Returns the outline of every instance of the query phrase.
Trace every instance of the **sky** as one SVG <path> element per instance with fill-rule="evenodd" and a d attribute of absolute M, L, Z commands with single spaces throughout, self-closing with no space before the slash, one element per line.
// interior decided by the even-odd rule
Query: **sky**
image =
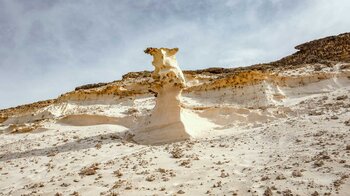
<path fill-rule="evenodd" d="M 148 47 L 179 47 L 177 58 L 181 69 L 199 69 L 211 67 L 237 67 L 273 61 L 295 52 L 294 46 L 315 39 L 350 31 L 350 0 L 174 0 L 170 1 L 160 0 L 0 0 L 0 109 L 57 97 L 61 94 L 72 90 L 77 86 L 91 83 L 108 82 L 120 79 L 123 74 L 132 71 L 152 70 L 151 56 L 144 54 L 143 50 Z"/>

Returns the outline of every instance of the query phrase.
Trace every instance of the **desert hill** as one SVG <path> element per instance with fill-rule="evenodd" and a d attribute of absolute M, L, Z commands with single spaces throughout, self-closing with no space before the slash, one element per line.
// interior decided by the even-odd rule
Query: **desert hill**
<path fill-rule="evenodd" d="M 254 65 L 246 67 L 232 68 L 209 68 L 201 70 L 185 70 L 184 73 L 188 78 L 193 78 L 198 77 L 202 74 L 212 76 L 216 78 L 233 77 L 236 75 L 246 73 L 245 75 L 250 75 L 250 72 L 254 71 L 269 72 L 280 72 L 284 70 L 293 69 L 311 64 L 315 65 L 315 69 L 321 69 L 321 67 L 331 67 L 340 62 L 345 63 L 340 69 L 346 68 L 350 62 L 350 33 L 344 33 L 337 36 L 332 36 L 315 40 L 296 46 L 295 49 L 300 50 L 295 53 L 274 62 Z M 75 88 L 75 91 L 65 94 L 56 99 L 41 101 L 35 103 L 23 105 L 11 108 L 0 110 L 0 118 L 5 119 L 10 116 L 16 114 L 34 110 L 60 101 L 60 98 L 73 94 L 80 94 L 76 91 L 82 91 L 90 89 L 94 89 L 101 93 L 109 93 L 107 88 L 112 88 L 127 82 L 126 80 L 131 79 L 137 80 L 135 82 L 151 76 L 151 71 L 143 71 L 141 72 L 131 72 L 123 75 L 122 80 L 106 83 L 89 84 L 81 86 Z M 118 96 L 120 95 L 116 92 L 111 92 Z M 92 92 L 88 91 L 83 93 L 90 94 Z M 129 91 L 136 91 L 139 89 L 133 89 Z M 127 94 L 133 92 L 124 92 Z M 98 89 L 101 87 L 105 87 L 102 89 Z M 122 97 L 126 95 L 121 95 Z"/>
<path fill-rule="evenodd" d="M 274 62 L 237 68 L 213 68 L 183 71 L 183 79 L 175 64 L 175 49 L 148 49 L 144 51 L 154 57 L 153 66 L 158 67 L 157 56 L 165 52 L 170 60 L 164 63 L 169 67 L 156 73 L 151 71 L 132 72 L 124 75 L 121 80 L 81 86 L 54 99 L 0 110 L 0 195 L 177 195 L 331 195 L 347 195 L 350 191 L 350 32 L 312 41 L 296 46 L 297 52 Z M 174 122 L 165 121 L 173 114 L 177 116 Z M 176 133 L 181 129 L 182 136 Z"/>

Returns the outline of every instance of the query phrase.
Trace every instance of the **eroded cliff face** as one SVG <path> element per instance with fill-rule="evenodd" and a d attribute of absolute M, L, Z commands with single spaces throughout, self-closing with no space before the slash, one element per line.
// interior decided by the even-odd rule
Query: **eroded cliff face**
<path fill-rule="evenodd" d="M 296 46 L 299 51 L 280 60 L 271 63 L 254 65 L 249 67 L 237 68 L 211 68 L 202 70 L 188 71 L 184 71 L 184 75 L 181 80 L 187 79 L 187 86 L 184 90 L 184 93 L 198 92 L 226 88 L 243 88 L 247 86 L 268 81 L 269 83 L 286 86 L 295 86 L 331 78 L 336 74 L 340 77 L 348 78 L 349 74 L 348 72 L 350 60 L 350 33 L 345 33 L 337 36 L 333 36 L 320 39 Z M 134 72 L 124 75 L 122 80 L 107 84 L 96 88 L 79 90 L 68 93 L 59 98 L 63 101 L 70 100 L 96 100 L 99 95 L 107 96 L 111 95 L 112 99 L 116 97 L 120 98 L 137 95 L 148 94 L 150 89 L 154 89 L 157 84 L 153 83 L 151 72 Z M 172 59 L 165 60 L 163 65 L 167 66 Z M 293 70 L 299 74 L 292 74 Z M 151 48 L 148 52 L 152 52 Z M 182 82 L 176 81 L 181 84 Z"/>
<path fill-rule="evenodd" d="M 181 71 L 176 61 L 175 55 L 178 49 L 156 48 L 148 48 L 145 52 L 153 56 L 154 71 L 132 72 L 124 75 L 122 79 L 108 83 L 101 83 L 77 87 L 74 91 L 66 93 L 54 100 L 50 100 L 7 109 L 0 111 L 0 124 L 23 123 L 39 123 L 51 118 L 59 118 L 75 114 L 84 114 L 90 110 L 86 107 L 107 107 L 124 103 L 132 108 L 127 109 L 133 111 L 132 107 L 139 107 L 139 100 L 148 100 L 153 107 L 146 107 L 135 112 L 123 111 L 127 115 L 128 127 L 133 129 L 137 128 L 130 121 L 138 122 L 150 115 L 154 109 L 153 116 L 159 116 L 148 123 L 149 128 L 161 122 L 180 122 L 182 117 L 178 115 L 180 110 L 194 111 L 202 116 L 208 116 L 205 111 L 213 111 L 212 107 L 222 108 L 224 104 L 239 108 L 250 108 L 258 110 L 264 108 L 271 108 L 287 104 L 292 99 L 317 93 L 329 92 L 348 85 L 350 81 L 350 61 L 349 57 L 350 45 L 349 33 L 337 35 L 309 42 L 296 47 L 299 51 L 278 61 L 265 64 L 260 64 L 247 67 L 235 68 L 211 68 L 200 70 Z M 166 106 L 173 107 L 174 115 L 163 115 L 167 112 L 161 110 Z M 97 109 L 91 115 L 105 115 L 103 109 Z M 180 99 L 179 93 L 182 93 L 182 103 Z"/>

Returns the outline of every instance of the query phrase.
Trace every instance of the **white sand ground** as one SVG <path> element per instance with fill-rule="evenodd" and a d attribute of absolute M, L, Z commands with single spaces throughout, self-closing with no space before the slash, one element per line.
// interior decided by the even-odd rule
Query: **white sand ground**
<path fill-rule="evenodd" d="M 131 99 L 127 98 L 116 103 L 90 102 L 72 102 L 53 105 L 43 109 L 36 114 L 10 119 L 1 124 L 0 145 L 0 195 L 264 195 L 350 195 L 350 80 L 345 78 L 334 78 L 293 88 L 271 86 L 268 82 L 258 86 L 251 86 L 241 91 L 229 89 L 210 91 L 200 94 L 184 94 L 182 115 L 186 128 L 191 131 L 192 140 L 160 145 L 148 145 L 138 144 L 132 141 L 132 133 L 139 128 L 138 124 L 155 105 L 154 97 L 138 97 Z M 48 118 L 40 123 L 40 127 L 33 132 L 18 134 L 9 133 L 12 125 L 44 118 Z M 284 96 L 281 100 L 272 97 L 277 92 Z M 246 95 L 238 96 L 239 92 Z"/>

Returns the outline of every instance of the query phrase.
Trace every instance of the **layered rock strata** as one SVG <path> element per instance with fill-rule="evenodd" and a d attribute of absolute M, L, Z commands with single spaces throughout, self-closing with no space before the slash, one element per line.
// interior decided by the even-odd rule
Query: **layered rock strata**
<path fill-rule="evenodd" d="M 153 56 L 154 71 L 132 72 L 124 75 L 122 79 L 108 83 L 100 83 L 78 87 L 73 91 L 66 93 L 55 99 L 0 110 L 0 125 L 7 125 L 19 123 L 40 123 L 48 120 L 60 118 L 70 115 L 78 115 L 85 114 L 89 107 L 112 107 L 122 103 L 130 103 L 130 107 L 138 107 L 139 100 L 144 99 L 152 101 L 152 108 L 145 109 L 141 112 L 127 113 L 127 127 L 136 130 L 131 121 L 140 122 L 144 118 L 143 131 L 151 127 L 161 126 L 175 122 L 181 122 L 181 111 L 187 110 L 196 111 L 201 108 L 203 111 L 207 108 L 215 107 L 220 108 L 224 104 L 245 108 L 271 108 L 288 103 L 290 99 L 320 93 L 330 92 L 341 87 L 348 87 L 350 80 L 350 33 L 345 33 L 337 36 L 332 36 L 305 43 L 296 47 L 299 51 L 280 60 L 265 64 L 260 64 L 247 67 L 231 68 L 211 68 L 200 70 L 189 70 L 182 73 L 177 64 L 175 56 L 177 49 L 155 48 L 148 48 L 145 52 Z M 124 115 L 125 111 L 118 113 L 113 111 L 111 115 L 115 119 Z M 161 111 L 165 104 L 168 107 L 173 106 L 172 112 Z M 106 112 L 99 112 L 99 108 L 89 115 L 105 115 Z M 185 129 L 183 138 L 187 138 L 189 130 Z M 182 92 L 183 103 L 181 103 L 179 94 Z M 108 118 L 100 121 L 111 123 Z M 124 125 L 119 119 L 114 121 Z"/>

